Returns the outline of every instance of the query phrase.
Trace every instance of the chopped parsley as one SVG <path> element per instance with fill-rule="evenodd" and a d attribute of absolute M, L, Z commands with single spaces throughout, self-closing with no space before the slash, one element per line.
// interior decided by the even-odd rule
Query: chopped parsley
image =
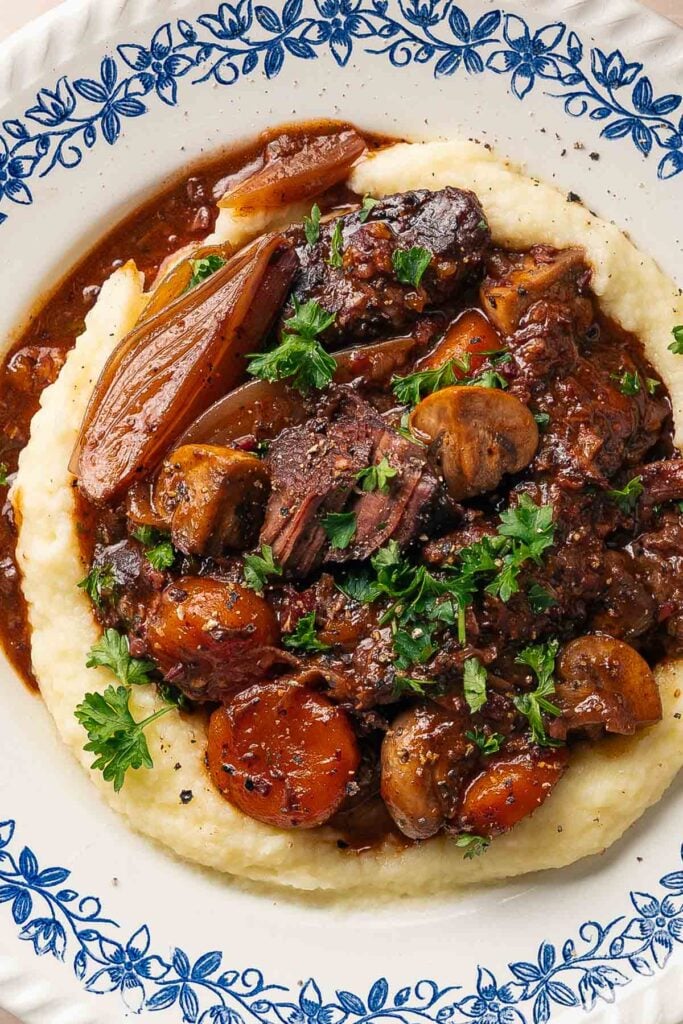
<path fill-rule="evenodd" d="M 426 663 L 438 649 L 433 645 L 431 632 L 428 628 L 416 627 L 410 630 L 397 629 L 393 638 L 393 645 L 397 656 L 394 663 L 397 668 L 404 670 L 413 665 Z"/>
<path fill-rule="evenodd" d="M 397 476 L 398 470 L 391 466 L 387 458 L 383 457 L 379 463 L 368 467 L 360 471 L 356 475 L 356 479 L 363 491 L 368 492 L 378 491 L 383 494 L 388 494 L 390 489 L 390 480 Z"/>
<path fill-rule="evenodd" d="M 0 486 L 7 486 L 9 482 L 8 479 L 8 472 L 9 472 L 7 464 L 3 462 L 0 462 Z"/>
<path fill-rule="evenodd" d="M 213 254 L 197 259 L 192 259 L 189 261 L 192 273 L 186 290 L 190 290 L 202 283 L 216 272 L 226 265 L 227 260 L 218 254 Z"/>
<path fill-rule="evenodd" d="M 605 492 L 607 496 L 617 504 L 622 512 L 627 513 L 631 512 L 635 509 L 639 497 L 643 494 L 644 489 L 641 476 L 636 476 L 629 481 L 622 489 L 610 489 Z"/>
<path fill-rule="evenodd" d="M 478 712 L 487 702 L 487 671 L 478 658 L 468 658 L 464 663 L 464 671 L 463 678 L 465 699 L 472 713 Z"/>
<path fill-rule="evenodd" d="M 421 280 L 431 261 L 433 254 L 426 248 L 415 246 L 407 250 L 395 249 L 392 256 L 392 262 L 397 279 L 401 283 L 419 287 Z"/>
<path fill-rule="evenodd" d="M 645 380 L 646 389 L 650 395 L 655 395 L 657 390 L 660 385 L 660 381 L 652 378 L 646 377 Z"/>
<path fill-rule="evenodd" d="M 275 348 L 266 352 L 249 355 L 248 373 L 270 382 L 291 378 L 291 384 L 304 395 L 313 388 L 320 389 L 327 387 L 333 378 L 336 370 L 336 363 L 316 338 L 335 321 L 336 314 L 327 312 L 313 299 L 301 305 L 293 296 L 295 314 L 284 323 L 281 343 Z"/>
<path fill-rule="evenodd" d="M 489 735 L 477 728 L 473 730 L 467 730 L 465 733 L 466 738 L 476 745 L 483 756 L 490 756 L 500 751 L 505 738 L 503 735 L 494 732 Z"/>
<path fill-rule="evenodd" d="M 542 746 L 554 746 L 559 745 L 547 736 L 543 719 L 543 712 L 555 716 L 561 715 L 561 710 L 548 699 L 555 691 L 554 678 L 555 662 L 559 645 L 557 639 L 544 644 L 530 645 L 522 650 L 516 659 L 516 663 L 528 666 L 535 675 L 537 682 L 536 690 L 514 697 L 513 702 L 518 711 L 528 719 L 532 741 Z"/>
<path fill-rule="evenodd" d="M 149 526 L 141 526 L 133 532 L 132 536 L 141 542 L 145 550 L 146 557 L 155 570 L 163 571 L 171 567 L 175 560 L 176 553 L 170 540 L 158 531 Z"/>
<path fill-rule="evenodd" d="M 371 211 L 377 204 L 378 200 L 368 195 L 366 195 L 363 199 L 362 205 L 358 215 L 360 222 L 364 223 L 367 219 Z"/>
<path fill-rule="evenodd" d="M 319 241 L 321 213 L 319 206 L 315 203 L 311 209 L 310 216 L 304 216 L 303 221 L 305 237 L 309 246 L 313 246 Z"/>
<path fill-rule="evenodd" d="M 271 545 L 261 544 L 261 555 L 255 554 L 244 556 L 244 577 L 245 585 L 258 593 L 262 593 L 268 576 L 282 576 L 283 569 L 274 559 Z"/>
<path fill-rule="evenodd" d="M 115 580 L 111 563 L 99 566 L 93 565 L 88 574 L 77 584 L 78 588 L 85 590 L 89 598 L 97 608 L 102 608 L 105 601 L 112 597 L 115 586 Z"/>
<path fill-rule="evenodd" d="M 322 518 L 321 524 L 330 542 L 331 547 L 337 549 L 346 549 L 350 544 L 356 533 L 356 514 L 352 512 L 343 512 L 339 513 L 329 513 Z"/>
<path fill-rule="evenodd" d="M 537 583 L 533 583 L 528 589 L 527 594 L 527 598 L 532 611 L 536 614 L 542 614 L 557 603 L 554 597 L 547 590 Z"/>
<path fill-rule="evenodd" d="M 341 269 L 343 265 L 343 230 L 341 220 L 337 220 L 334 227 L 330 240 L 330 251 L 327 263 L 335 269 Z"/>
<path fill-rule="evenodd" d="M 435 680 L 425 679 L 418 679 L 408 676 L 399 674 L 395 676 L 394 683 L 393 694 L 396 698 L 405 695 L 410 695 L 425 696 L 424 686 L 434 685 Z"/>
<path fill-rule="evenodd" d="M 534 415 L 534 419 L 540 431 L 544 431 L 549 424 L 550 420 L 550 415 L 546 412 L 537 412 L 532 415 Z"/>
<path fill-rule="evenodd" d="M 464 848 L 464 858 L 471 859 L 485 853 L 489 846 L 491 841 L 489 838 L 468 833 L 463 833 L 456 838 L 455 843 L 456 847 Z"/>
<path fill-rule="evenodd" d="M 414 406 L 425 396 L 448 387 L 456 385 L 459 381 L 455 371 L 456 367 L 463 373 L 467 373 L 469 369 L 469 358 L 465 360 L 452 359 L 439 368 L 419 371 L 403 376 L 395 376 L 392 381 L 392 388 L 397 398 L 402 404 Z"/>
<path fill-rule="evenodd" d="M 493 369 L 486 369 L 479 374 L 469 379 L 464 380 L 459 383 L 477 387 L 505 390 L 508 386 L 507 380 L 497 371 Z"/>
<path fill-rule="evenodd" d="M 87 668 L 102 667 L 108 668 L 122 684 L 127 686 L 147 684 L 151 681 L 150 674 L 156 666 L 150 661 L 131 657 L 128 637 L 112 628 L 108 628 L 100 639 L 91 647 L 86 663 Z"/>
<path fill-rule="evenodd" d="M 316 622 L 316 614 L 314 610 L 299 619 L 293 632 L 284 637 L 283 642 L 286 647 L 307 652 L 323 652 L 330 649 L 330 645 L 320 641 L 317 635 L 315 626 Z"/>
<path fill-rule="evenodd" d="M 633 396 L 639 393 L 641 389 L 641 384 L 640 377 L 637 371 L 632 372 L 624 371 L 620 374 L 611 374 L 611 377 L 618 382 L 621 393 L 627 396 Z"/>
<path fill-rule="evenodd" d="M 683 354 L 683 324 L 673 327 L 672 332 L 674 340 L 668 345 L 668 349 L 675 354 Z"/>

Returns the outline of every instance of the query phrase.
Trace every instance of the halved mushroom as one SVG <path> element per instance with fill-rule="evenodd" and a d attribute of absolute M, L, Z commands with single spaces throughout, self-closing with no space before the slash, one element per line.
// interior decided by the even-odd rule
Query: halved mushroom
<path fill-rule="evenodd" d="M 472 386 L 456 386 L 438 391 L 422 400 L 412 412 L 410 420 L 412 429 L 433 443 L 433 454 L 453 498 L 463 500 L 495 489 L 505 474 L 519 472 L 532 461 L 538 445 L 538 429 L 532 413 L 514 396 L 502 390 Z"/>
<path fill-rule="evenodd" d="M 507 264 L 503 267 L 493 267 L 481 286 L 480 295 L 483 307 L 492 324 L 504 335 L 510 335 L 518 328 L 520 321 L 529 308 L 541 298 L 550 297 L 551 293 L 565 302 L 576 302 L 578 295 L 578 284 L 582 277 L 588 279 L 589 273 L 584 250 L 577 248 L 556 250 L 548 246 L 539 245 L 516 257 L 504 257 Z M 590 313 L 587 308 L 584 312 L 590 321 Z"/>
<path fill-rule="evenodd" d="M 556 738 L 563 738 L 571 731 L 593 727 L 603 727 L 608 732 L 630 735 L 638 728 L 653 724 L 662 718 L 661 698 L 655 678 L 646 661 L 629 645 L 608 635 L 595 634 L 581 637 L 569 642 L 562 651 L 557 664 L 557 679 L 554 700 L 562 710 L 562 715 L 551 722 L 550 733 Z"/>
<path fill-rule="evenodd" d="M 297 265 L 297 258 L 281 237 L 267 237 L 248 251 L 241 252 L 199 287 L 180 297 L 168 308 L 136 327 L 119 345 L 107 363 L 96 386 L 83 423 L 71 465 L 87 498 L 98 504 L 117 500 L 135 478 L 141 479 L 155 469 L 167 447 L 200 412 L 241 379 L 246 370 L 245 354 L 256 350 L 282 304 Z"/>
<path fill-rule="evenodd" d="M 169 521 L 174 546 L 186 554 L 218 555 L 227 550 L 240 550 L 250 546 L 261 526 L 269 490 L 269 477 L 266 465 L 254 455 L 225 447 L 209 445 L 185 445 L 176 449 L 163 461 L 154 490 L 154 507 Z"/>
<path fill-rule="evenodd" d="M 461 792 L 463 775 L 473 746 L 465 736 L 468 716 L 441 707 L 434 703 L 424 702 L 401 713 L 384 737 L 381 753 L 381 794 L 393 819 L 404 834 L 413 839 L 425 839 L 436 834 L 454 814 Z"/>
<path fill-rule="evenodd" d="M 318 196 L 334 185 L 345 180 L 352 165 L 366 149 L 366 141 L 353 129 L 342 129 L 330 134 L 317 136 L 292 137 L 283 148 L 281 140 L 266 147 L 264 164 L 223 196 L 218 205 L 241 211 L 256 209 L 271 209 L 288 203 Z"/>

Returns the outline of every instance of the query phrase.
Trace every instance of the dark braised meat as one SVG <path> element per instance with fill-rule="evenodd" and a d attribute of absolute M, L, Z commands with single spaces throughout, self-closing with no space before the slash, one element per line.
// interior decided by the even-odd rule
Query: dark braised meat
<path fill-rule="evenodd" d="M 473 193 L 450 187 L 437 192 L 420 190 L 387 197 L 376 203 L 363 223 L 358 212 L 341 218 L 343 237 L 343 265 L 339 269 L 330 265 L 330 245 L 336 221 L 321 225 L 319 240 L 313 247 L 302 241 L 300 232 L 296 232 L 300 268 L 294 283 L 294 293 L 299 301 L 315 300 L 325 309 L 336 314 L 335 324 L 328 331 L 329 340 L 369 339 L 385 331 L 400 331 L 414 323 L 425 310 L 453 299 L 466 281 L 477 274 L 490 247 L 490 234 L 481 206 Z M 433 255 L 419 287 L 398 282 L 392 258 L 396 250 L 407 250 L 413 247 L 423 247 Z"/>
<path fill-rule="evenodd" d="M 676 510 L 671 509 L 663 513 L 657 524 L 634 540 L 627 549 L 635 561 L 637 578 L 653 597 L 658 610 L 658 619 L 668 635 L 676 644 L 679 650 L 683 642 L 683 516 Z"/>
<path fill-rule="evenodd" d="M 392 538 L 405 545 L 423 528 L 438 490 L 438 480 L 429 467 L 424 449 L 398 435 L 373 408 L 350 392 L 341 390 L 321 415 L 300 426 L 283 431 L 271 445 L 267 460 L 271 475 L 272 490 L 261 535 L 261 542 L 270 545 L 277 560 L 292 575 L 304 577 L 323 560 L 334 562 L 367 557 Z M 379 491 L 365 493 L 355 488 L 358 472 L 386 459 L 397 472 L 386 495 Z M 355 536 L 344 549 L 330 546 L 322 521 L 328 513 L 352 512 L 356 518 Z"/>

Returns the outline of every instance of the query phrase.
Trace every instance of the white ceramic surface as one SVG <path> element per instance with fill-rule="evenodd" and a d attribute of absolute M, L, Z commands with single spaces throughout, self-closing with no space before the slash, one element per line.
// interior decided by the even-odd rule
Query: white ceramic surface
<path fill-rule="evenodd" d="M 462 1 L 473 29 L 443 1 L 353 0 L 275 0 L 247 27 L 251 8 L 201 0 L 71 0 L 0 48 L 0 149 L 1 223 L 0 332 L 8 343 L 35 299 L 102 231 L 168 177 L 205 153 L 285 119 L 330 115 L 348 118 L 367 128 L 422 138 L 444 135 L 480 138 L 614 220 L 682 282 L 683 164 L 679 124 L 683 89 L 683 34 L 627 0 Z M 144 1020 L 222 1024 L 358 1024 L 378 1020 L 464 1024 L 579 1023 L 591 1006 L 592 1021 L 675 1024 L 683 1009 L 683 876 L 681 859 L 683 792 L 679 784 L 609 853 L 566 870 L 449 898 L 351 907 L 304 903 L 273 891 L 250 889 L 188 866 L 133 833 L 107 809 L 59 743 L 44 708 L 2 667 L 0 802 L 0 829 L 0 1003 L 30 1024 L 114 1024 L 141 1008 Z"/>

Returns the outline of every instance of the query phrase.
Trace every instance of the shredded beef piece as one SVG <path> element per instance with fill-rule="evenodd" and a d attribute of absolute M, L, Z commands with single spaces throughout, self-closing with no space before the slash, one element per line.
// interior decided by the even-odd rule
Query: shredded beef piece
<path fill-rule="evenodd" d="M 301 267 L 294 284 L 294 294 L 299 301 L 315 300 L 325 309 L 336 314 L 335 324 L 326 333 L 330 340 L 354 338 L 368 339 L 388 330 L 399 331 L 410 325 L 430 306 L 448 301 L 456 295 L 465 280 L 477 273 L 490 246 L 490 234 L 481 206 L 473 193 L 449 187 L 436 192 L 419 190 L 386 197 L 374 206 L 363 223 L 358 212 L 340 218 L 343 229 L 343 267 L 330 266 L 330 245 L 336 221 L 321 225 L 318 243 L 312 246 L 303 241 L 300 230 L 294 232 Z M 418 287 L 398 281 L 392 259 L 394 252 L 422 246 L 432 254 L 432 260 Z"/>
<path fill-rule="evenodd" d="M 131 538 L 109 545 L 96 545 L 92 565 L 98 568 L 109 568 L 113 577 L 114 585 L 110 601 L 103 602 L 100 615 L 105 625 L 117 628 L 123 623 L 131 633 L 137 633 L 146 616 L 150 600 L 161 591 L 167 579 L 166 574 L 155 569 L 145 556 L 143 546 L 136 540 Z"/>
<path fill-rule="evenodd" d="M 626 547 L 637 565 L 637 577 L 652 595 L 657 606 L 659 622 L 663 625 L 677 652 L 683 647 L 683 518 L 677 510 L 671 509 L 663 513 L 657 525 L 639 536 Z"/>

